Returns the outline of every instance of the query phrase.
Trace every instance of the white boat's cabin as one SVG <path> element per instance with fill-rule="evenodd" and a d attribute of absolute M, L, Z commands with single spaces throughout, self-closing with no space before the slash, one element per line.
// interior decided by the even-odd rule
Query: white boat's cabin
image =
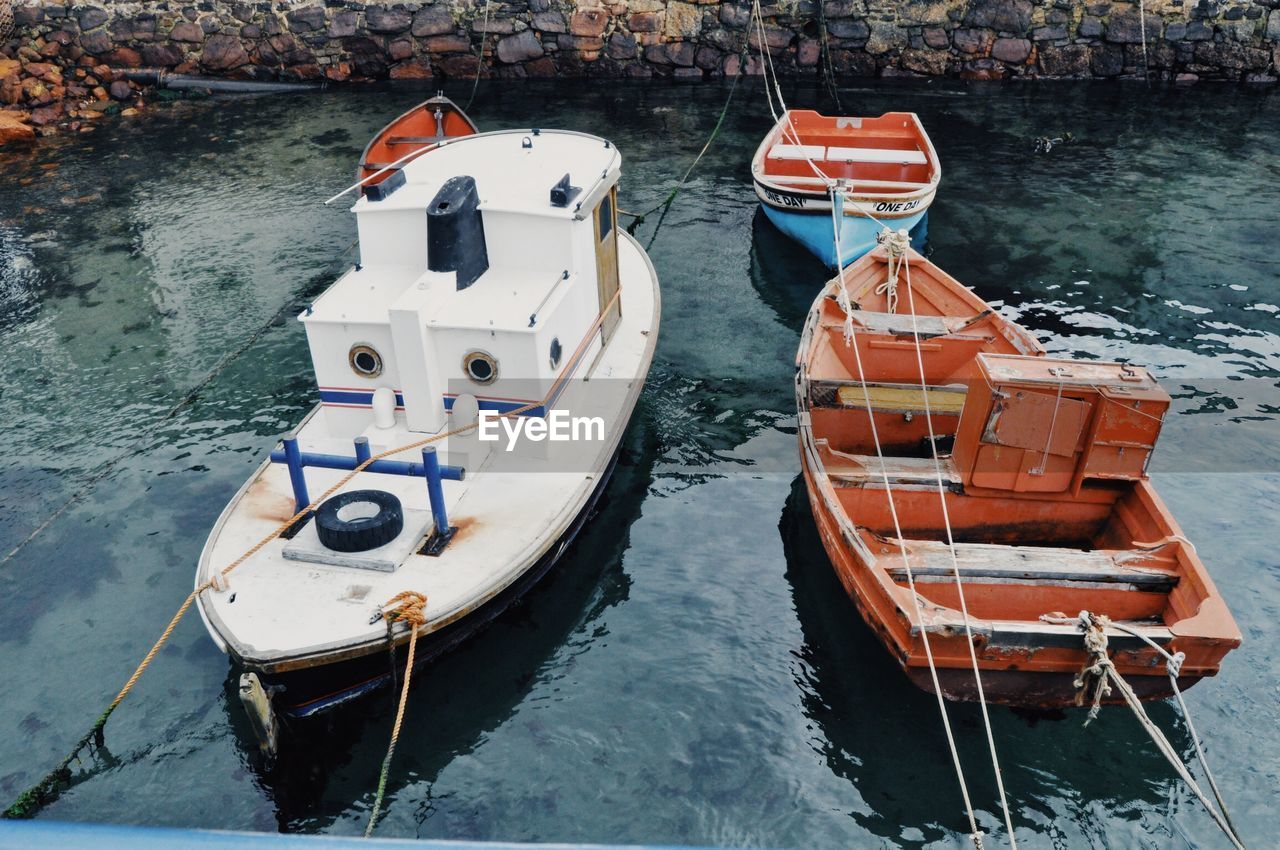
<path fill-rule="evenodd" d="M 480 408 L 507 411 L 539 401 L 567 378 L 584 376 L 619 322 L 616 190 L 622 157 L 604 139 L 571 132 L 529 130 L 488 133 L 453 140 L 416 158 L 378 185 L 369 187 L 353 208 L 358 220 L 360 262 L 302 313 L 329 433 L 334 437 L 355 437 L 374 425 L 384 428 L 399 424 L 414 432 L 440 432 L 457 397 L 474 396 Z"/>

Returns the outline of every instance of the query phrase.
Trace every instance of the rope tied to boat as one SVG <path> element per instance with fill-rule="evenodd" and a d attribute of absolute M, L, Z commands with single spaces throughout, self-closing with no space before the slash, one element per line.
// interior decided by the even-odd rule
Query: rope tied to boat
<path fill-rule="evenodd" d="M 1111 621 L 1104 615 L 1094 615 L 1081 611 L 1077 622 L 1084 634 L 1083 638 L 1088 660 L 1073 682 L 1073 686 L 1077 689 L 1076 706 L 1084 705 L 1086 692 L 1092 691 L 1091 705 L 1085 722 L 1086 726 L 1097 718 L 1103 698 L 1111 695 L 1112 690 L 1108 682 L 1109 675 L 1114 672 L 1114 666 L 1108 654 L 1109 640 L 1105 630 Z"/>
<path fill-rule="evenodd" d="M 1223 798 L 1203 753 L 1203 749 L 1177 682 L 1186 656 L 1181 651 L 1171 653 L 1144 634 L 1126 625 L 1114 622 L 1106 616 L 1082 611 L 1073 620 L 1058 612 L 1041 616 L 1040 621 L 1061 625 L 1075 625 L 1083 632 L 1085 648 L 1090 657 L 1073 683 L 1078 690 L 1077 705 L 1083 704 L 1084 694 L 1090 685 L 1093 689 L 1092 704 L 1085 722 L 1086 726 L 1098 716 L 1102 698 L 1111 694 L 1113 685 L 1160 751 L 1233 845 L 1240 850 L 1245 847 L 1234 826 Z M 1189 768 L 1160 728 L 1150 718 L 1133 688 L 1120 674 L 1109 654 L 1107 628 L 1115 629 L 1142 640 L 1165 659 L 1167 673 L 1195 751 L 1218 805 L 1214 806 L 1190 772 Z"/>
<path fill-rule="evenodd" d="M 38 782 L 20 795 L 0 816 L 5 819 L 22 819 L 34 817 L 43 807 L 57 798 L 63 788 L 71 783 L 70 766 L 90 744 L 102 745 L 104 725 L 170 638 L 195 601 L 205 590 L 226 591 L 230 574 L 299 521 L 307 517 L 326 500 L 376 461 L 444 440 L 452 436 L 475 430 L 480 425 L 477 421 L 438 433 L 410 443 L 374 454 L 357 465 L 317 498 L 283 522 L 220 571 L 216 571 L 189 593 L 165 629 L 115 698 L 65 758 Z M 497 415 L 498 419 L 512 418 L 549 404 L 569 375 L 563 372 L 552 384 L 543 398 Z M 620 301 L 622 290 L 620 286 L 597 318 L 576 351 L 565 363 L 572 363 L 584 351 L 607 316 Z M 421 613 L 421 606 L 410 606 L 405 609 L 407 618 Z M 387 604 L 394 604 L 398 597 Z"/>
<path fill-rule="evenodd" d="M 876 288 L 875 293 L 886 297 L 887 313 L 895 313 L 899 298 L 897 289 L 900 271 L 906 263 L 906 254 L 910 244 L 909 233 L 904 229 L 892 230 L 887 227 L 876 235 L 877 244 L 884 247 L 888 256 L 886 280 Z"/>
<path fill-rule="evenodd" d="M 370 837 L 378 820 L 382 807 L 391 764 L 402 726 L 412 679 L 418 630 L 427 623 L 425 608 L 428 600 L 424 594 L 414 591 L 401 591 L 381 606 L 382 616 L 387 624 L 389 642 L 393 625 L 397 622 L 406 622 L 409 626 L 409 647 L 402 687 L 388 748 L 383 760 L 370 817 L 363 836 Z"/>

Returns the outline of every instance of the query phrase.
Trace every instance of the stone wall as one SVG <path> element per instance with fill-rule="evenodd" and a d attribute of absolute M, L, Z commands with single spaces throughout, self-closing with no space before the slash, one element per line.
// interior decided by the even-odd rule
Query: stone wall
<path fill-rule="evenodd" d="M 345 2 L 222 2 L 178 0 L 63 5 L 55 0 L 12 0 L 16 28 L 0 50 L 5 57 L 91 78 L 90 95 L 109 81 L 94 68 L 158 67 L 186 73 L 297 80 L 415 79 L 473 76 L 477 71 L 476 50 L 483 44 L 482 74 L 512 78 L 568 75 L 701 78 L 736 74 L 745 54 L 747 73 L 759 73 L 758 37 L 751 27 L 751 5 L 743 0 L 498 0 L 434 0 L 385 4 Z M 1078 0 L 824 0 L 785 0 L 763 4 L 764 38 L 779 70 L 789 74 L 872 76 L 953 76 L 986 79 L 1014 77 L 1116 77 L 1141 74 L 1145 65 L 1153 78 L 1274 82 L 1280 51 L 1280 0 L 1150 0 L 1142 17 L 1137 3 Z M 0 99 L 15 104 L 13 91 L 0 88 Z"/>

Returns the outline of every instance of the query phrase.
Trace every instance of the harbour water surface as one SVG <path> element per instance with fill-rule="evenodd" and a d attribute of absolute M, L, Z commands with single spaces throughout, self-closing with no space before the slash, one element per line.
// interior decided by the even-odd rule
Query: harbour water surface
<path fill-rule="evenodd" d="M 797 478 L 791 377 L 801 320 L 826 271 L 758 216 L 747 163 L 771 120 L 757 79 L 741 85 L 722 132 L 660 225 L 654 214 L 637 228 L 662 278 L 665 307 L 656 361 L 602 511 L 548 581 L 490 629 L 416 680 L 379 836 L 781 847 L 966 847 L 965 819 L 933 699 L 909 685 L 859 619 L 828 567 Z M 191 587 L 197 553 L 222 507 L 273 444 L 316 400 L 303 332 L 293 318 L 353 258 L 353 217 L 320 201 L 348 183 L 364 141 L 424 92 L 383 90 L 165 103 L 137 119 L 108 119 L 89 137 L 45 140 L 32 154 L 0 157 L 0 556 L 49 524 L 0 568 L 0 793 L 8 801 L 52 766 L 106 705 Z M 1245 644 L 1187 698 L 1241 832 L 1257 847 L 1273 846 L 1280 793 L 1280 566 L 1274 549 L 1280 526 L 1280 93 L 1265 90 L 1045 83 L 1023 86 L 931 85 L 841 89 L 847 112 L 917 111 L 932 135 L 945 171 L 929 224 L 930 258 L 1036 332 L 1053 353 L 1147 363 L 1178 399 L 1153 465 L 1160 489 L 1208 565 L 1243 629 Z M 231 669 L 192 615 L 108 726 L 105 749 L 81 765 L 74 786 L 40 816 L 70 820 L 319 833 L 358 834 L 367 818 L 394 708 L 384 693 L 300 731 L 286 760 L 267 771 L 238 708 Z M 1227 847 L 1127 711 L 1115 708 L 1086 729 L 1080 710 L 1047 718 L 994 709 L 995 730 L 1022 847 Z M 669 193 L 714 126 L 728 86 L 484 83 L 470 112 L 483 127 L 565 127 L 609 136 L 624 152 L 623 209 L 649 210 Z M 989 847 L 1006 846 L 977 709 L 953 706 L 959 745 Z M 1151 712 L 1185 756 L 1192 744 L 1174 710 L 1160 703 Z M 817 87 L 788 90 L 791 104 L 834 108 Z M 1037 154 L 1038 137 L 1064 140 Z"/>

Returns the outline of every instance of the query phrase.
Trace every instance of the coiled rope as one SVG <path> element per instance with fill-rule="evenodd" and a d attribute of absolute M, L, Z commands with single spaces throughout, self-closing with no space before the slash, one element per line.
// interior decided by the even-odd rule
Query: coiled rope
<path fill-rule="evenodd" d="M 298 511 L 221 570 L 190 592 L 163 632 L 115 698 L 66 757 L 37 783 L 20 795 L 0 816 L 7 819 L 31 818 L 45 805 L 54 801 L 70 781 L 70 766 L 93 741 L 101 745 L 103 728 L 111 715 L 129 693 L 170 637 L 199 595 L 207 590 L 223 591 L 227 589 L 230 574 L 296 523 L 307 516 L 374 462 L 437 442 L 479 428 L 477 421 L 372 455 L 358 464 L 307 506 Z M 566 365 L 560 376 L 554 381 L 543 398 L 498 415 L 499 419 L 513 418 L 548 404 L 570 374 Z M 575 353 L 564 362 L 572 364 L 594 338 L 595 333 L 620 299 L 622 290 L 620 286 L 587 332 Z"/>
<path fill-rule="evenodd" d="M 388 748 L 382 764 L 374 802 L 363 837 L 370 838 L 380 814 L 391 764 L 403 721 L 412 679 L 418 630 L 428 622 L 425 615 L 426 595 L 413 591 L 402 591 L 382 606 L 383 619 L 387 622 L 389 638 L 392 625 L 399 620 L 409 624 L 409 646 L 404 679 Z"/>
<path fill-rule="evenodd" d="M 1185 656 L 1182 652 L 1172 654 L 1136 630 L 1111 621 L 1107 616 L 1081 611 L 1075 620 L 1056 613 L 1039 617 L 1042 621 L 1062 625 L 1075 625 L 1082 631 L 1085 648 L 1089 658 L 1073 683 L 1077 690 L 1077 705 L 1083 705 L 1087 698 L 1091 705 L 1084 725 L 1091 723 L 1098 715 L 1102 700 L 1111 693 L 1114 686 L 1163 755 L 1200 802 L 1220 829 L 1238 850 L 1244 850 L 1245 846 L 1237 833 L 1222 796 L 1204 755 L 1202 746 L 1177 682 Z M 1196 752 L 1218 805 L 1214 806 L 1197 782 L 1171 743 L 1146 712 L 1140 699 L 1128 683 L 1118 672 L 1108 653 L 1108 628 L 1114 628 L 1141 639 L 1165 658 L 1167 673 Z"/>

